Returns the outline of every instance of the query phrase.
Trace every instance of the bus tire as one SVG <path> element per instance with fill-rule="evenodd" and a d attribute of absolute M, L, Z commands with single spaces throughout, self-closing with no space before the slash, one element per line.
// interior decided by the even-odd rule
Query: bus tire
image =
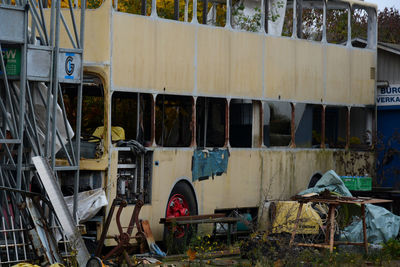
<path fill-rule="evenodd" d="M 166 218 L 196 215 L 198 214 L 196 198 L 195 197 L 194 192 L 190 186 L 187 182 L 181 181 L 176 184 L 172 190 L 167 202 L 166 213 Z M 173 225 L 168 225 L 164 227 L 164 243 L 169 253 L 181 253 L 185 251 L 194 233 L 196 232 L 197 228 L 195 225 L 185 225 L 181 226 Z"/>

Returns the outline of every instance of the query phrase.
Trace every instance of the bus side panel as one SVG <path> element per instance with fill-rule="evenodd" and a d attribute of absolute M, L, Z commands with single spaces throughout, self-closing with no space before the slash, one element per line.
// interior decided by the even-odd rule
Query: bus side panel
<path fill-rule="evenodd" d="M 319 43 L 312 42 L 304 40 L 296 40 L 296 76 L 295 80 L 296 84 L 295 94 L 297 100 L 303 101 L 307 101 L 322 102 L 324 95 L 324 73 L 323 54 L 324 50 L 323 46 Z"/>
<path fill-rule="evenodd" d="M 351 103 L 350 92 L 350 82 L 351 72 L 350 74 L 351 56 L 350 58 L 351 50 L 345 47 L 333 45 L 326 45 L 326 55 L 328 64 L 326 64 L 326 97 L 325 101 L 335 103 Z"/>
<path fill-rule="evenodd" d="M 295 47 L 296 41 L 289 38 L 279 38 L 267 36 L 265 44 L 265 54 L 264 58 L 265 66 L 264 70 L 265 84 L 265 97 L 278 99 L 280 95 L 282 99 L 294 99 L 295 85 Z"/>
<path fill-rule="evenodd" d="M 240 96 L 256 98 L 262 97 L 262 77 L 263 73 L 262 68 L 263 36 L 257 34 L 245 32 L 232 32 L 230 35 L 230 56 L 231 60 L 230 65 L 230 96 Z"/>
<path fill-rule="evenodd" d="M 156 49 L 155 53 L 156 61 L 156 71 L 155 75 L 156 79 L 156 83 L 155 88 L 161 90 L 166 89 L 166 92 L 183 93 L 192 92 L 194 88 L 194 71 L 195 48 L 196 32 L 193 25 L 177 23 L 172 21 L 168 22 L 157 20 L 156 23 Z"/>
<path fill-rule="evenodd" d="M 375 90 L 374 91 L 375 81 L 375 66 L 376 68 L 375 57 L 376 53 L 374 50 L 360 49 L 353 49 L 351 55 L 351 73 L 352 77 L 351 90 L 351 95 L 352 103 L 357 104 L 373 105 L 375 102 L 374 96 Z"/>
<path fill-rule="evenodd" d="M 156 82 L 155 67 L 156 63 L 155 42 L 156 37 L 155 32 L 155 22 L 144 17 L 121 13 L 114 13 L 113 40 L 118 40 L 113 43 L 112 69 L 113 85 L 120 88 L 128 88 L 155 89 Z M 132 31 L 132 25 L 135 25 L 135 29 Z"/>
<path fill-rule="evenodd" d="M 198 55 L 197 60 L 197 89 L 199 94 L 214 95 L 229 95 L 229 87 L 230 43 L 230 33 L 223 28 L 215 28 L 198 26 L 198 44 L 197 51 Z"/>

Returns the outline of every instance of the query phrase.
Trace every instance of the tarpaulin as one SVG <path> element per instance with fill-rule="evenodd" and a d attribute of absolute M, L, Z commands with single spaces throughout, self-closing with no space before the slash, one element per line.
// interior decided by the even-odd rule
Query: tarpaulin
<path fill-rule="evenodd" d="M 211 150 L 195 150 L 192 159 L 192 180 L 194 181 L 203 178 L 207 178 L 210 176 L 214 177 L 215 175 L 219 176 L 223 173 L 226 173 L 228 164 L 229 153 L 227 149 L 215 149 Z"/>
<path fill-rule="evenodd" d="M 387 210 L 385 208 L 370 204 L 365 204 L 366 216 L 366 221 L 368 242 L 377 244 L 388 241 L 389 239 L 394 238 L 398 235 L 400 227 L 400 216 L 395 215 Z M 326 189 L 344 196 L 351 197 L 352 195 L 338 175 L 332 170 L 330 170 L 322 176 L 313 188 L 310 188 L 299 193 L 299 195 L 302 195 L 310 193 L 320 193 Z M 342 241 L 357 242 L 363 242 L 363 231 L 361 218 L 355 218 L 355 221 L 341 231 L 340 238 Z"/>

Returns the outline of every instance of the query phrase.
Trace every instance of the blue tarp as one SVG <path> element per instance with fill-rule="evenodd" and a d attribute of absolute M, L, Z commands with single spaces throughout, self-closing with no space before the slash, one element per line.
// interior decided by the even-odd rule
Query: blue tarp
<path fill-rule="evenodd" d="M 219 176 L 223 174 L 221 173 L 226 173 L 228 164 L 229 154 L 228 149 L 214 149 L 212 150 L 195 150 L 193 155 L 192 162 L 192 179 L 193 181 L 204 178 L 208 178 L 210 176 L 214 177 L 215 175 Z"/>
<path fill-rule="evenodd" d="M 377 244 L 388 241 L 389 239 L 397 237 L 400 227 L 400 216 L 395 215 L 384 208 L 370 204 L 366 204 L 366 221 L 368 242 Z M 303 195 L 309 193 L 319 193 L 327 189 L 332 192 L 345 196 L 351 197 L 352 196 L 350 192 L 346 187 L 338 175 L 332 170 L 330 170 L 322 176 L 320 180 L 316 183 L 315 187 L 300 192 L 299 195 Z M 362 220 L 360 218 L 341 231 L 340 238 L 342 241 L 357 242 L 363 242 Z"/>

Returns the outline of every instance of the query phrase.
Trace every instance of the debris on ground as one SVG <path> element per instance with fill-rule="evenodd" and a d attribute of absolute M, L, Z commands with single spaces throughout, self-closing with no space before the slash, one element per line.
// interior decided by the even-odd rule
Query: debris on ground
<path fill-rule="evenodd" d="M 389 240 L 396 237 L 399 233 L 400 225 L 400 216 L 395 215 L 384 208 L 370 204 L 366 204 L 366 219 L 368 242 L 378 244 Z M 303 191 L 298 194 L 304 196 L 311 193 L 315 193 L 326 198 L 336 198 L 352 200 L 356 199 L 352 195 L 338 175 L 332 170 L 330 170 L 324 174 L 314 187 L 308 189 Z M 340 237 L 341 241 L 356 242 L 360 242 L 363 238 L 362 222 L 360 218 L 354 218 L 354 222 L 342 230 Z"/>

